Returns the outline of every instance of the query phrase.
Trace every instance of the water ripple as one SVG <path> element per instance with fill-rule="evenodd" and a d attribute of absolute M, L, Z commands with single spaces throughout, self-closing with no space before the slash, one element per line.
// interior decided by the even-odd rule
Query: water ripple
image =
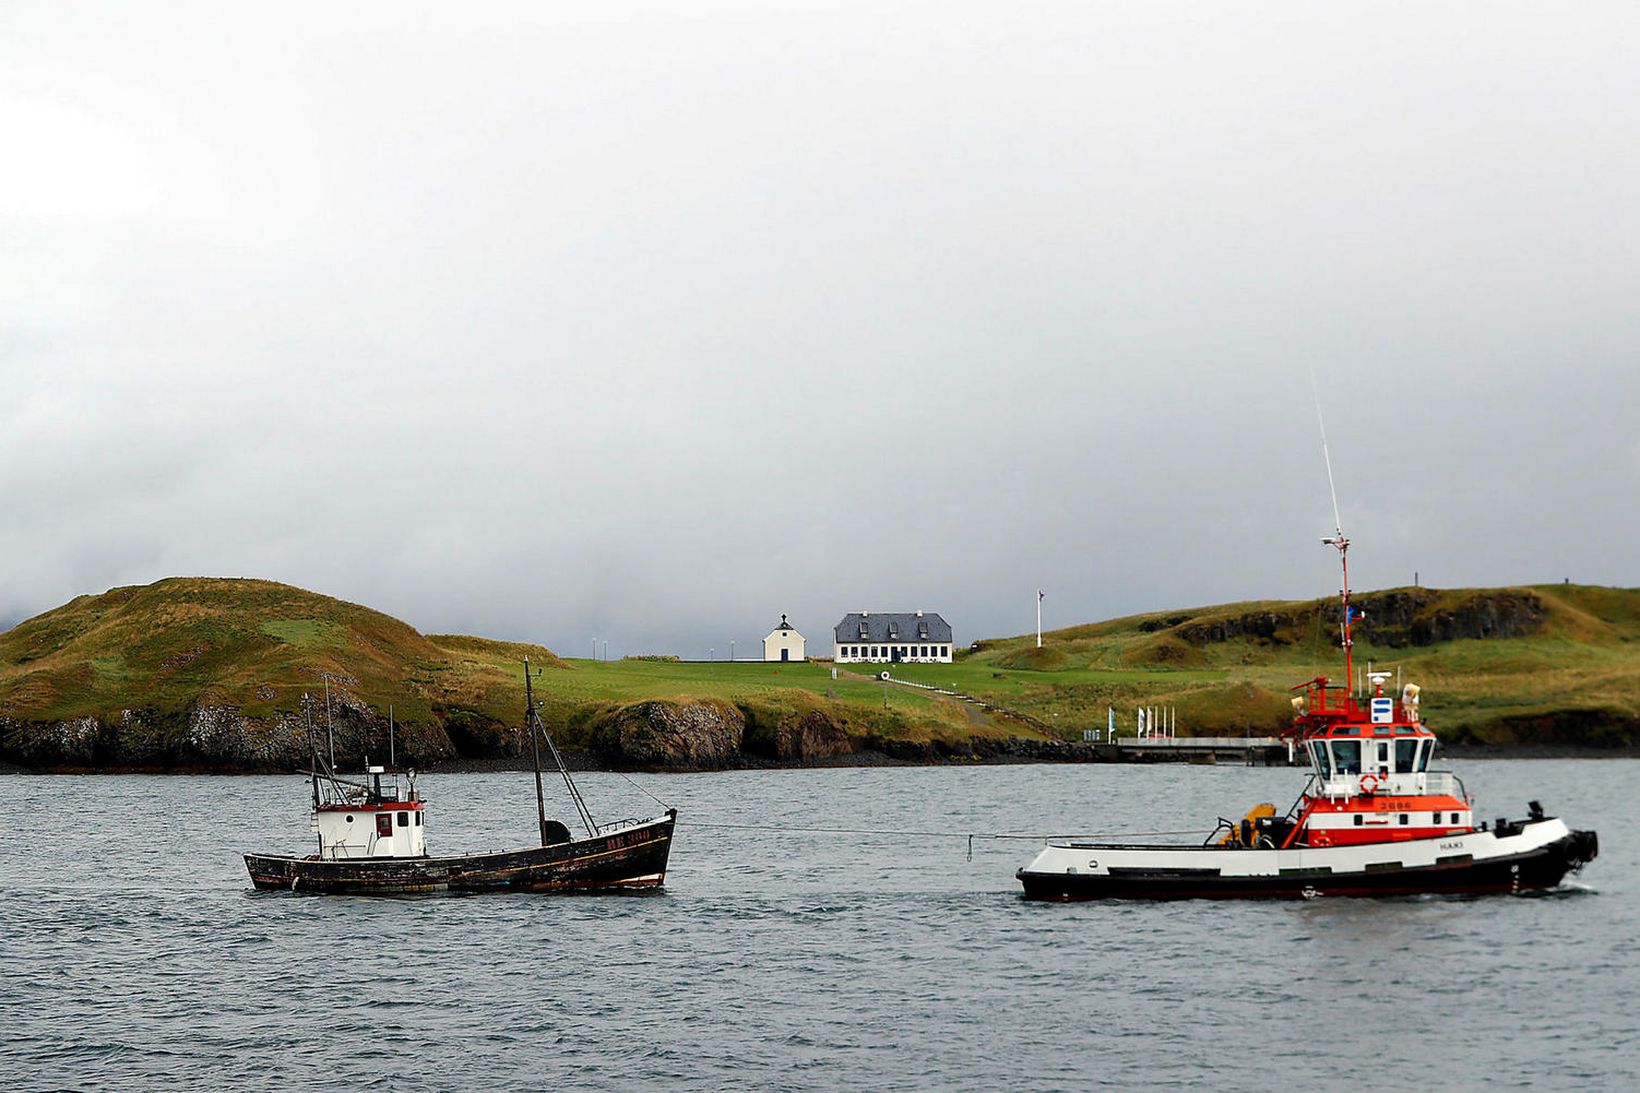
<path fill-rule="evenodd" d="M 302 784 L 290 778 L 8 777 L 0 797 L 7 850 L 0 857 L 0 1069 L 9 1090 L 363 1087 L 816 1089 L 1175 1088 L 1259 1089 L 1313 1084 L 1320 1051 L 1330 1073 L 1369 1073 L 1379 1088 L 1464 1088 L 1485 1074 L 1492 1084 L 1541 1088 L 1640 1088 L 1635 985 L 1640 979 L 1639 820 L 1621 807 L 1640 764 L 1550 762 L 1466 764 L 1465 776 L 1503 804 L 1540 797 L 1573 819 L 1600 820 L 1603 856 L 1573 885 L 1529 899 L 1320 900 L 1297 904 L 1041 905 L 1020 901 L 1012 875 L 1031 846 L 958 840 L 842 839 L 760 831 L 690 830 L 689 819 L 837 826 L 978 831 L 1117 826 L 1136 817 L 1168 829 L 1292 792 L 1292 772 L 1240 768 L 1022 767 L 762 772 L 649 779 L 684 815 L 667 894 L 639 901 L 504 895 L 463 898 L 330 898 L 249 891 L 239 854 L 250 849 L 296 849 L 305 837 Z M 527 844 L 534 819 L 527 785 L 512 775 L 429 776 L 436 850 Z M 1339 1014 L 1384 1036 L 1302 1036 L 1306 1015 Z M 616 778 L 587 776 L 593 802 L 627 790 Z"/>

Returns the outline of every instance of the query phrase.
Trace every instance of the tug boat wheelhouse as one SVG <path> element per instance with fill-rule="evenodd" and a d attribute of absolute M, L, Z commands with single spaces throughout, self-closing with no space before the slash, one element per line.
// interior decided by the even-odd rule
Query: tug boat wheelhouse
<path fill-rule="evenodd" d="M 424 802 L 416 788 L 415 773 L 368 766 L 364 782 L 338 777 L 315 751 L 311 777 L 313 798 L 310 829 L 317 837 L 317 853 L 305 856 L 246 854 L 245 863 L 257 889 L 327 893 L 400 894 L 454 891 L 615 892 L 662 888 L 677 814 L 675 808 L 656 818 L 597 825 L 537 713 L 526 660 L 526 724 L 530 729 L 541 842 L 539 846 L 474 854 L 434 857 L 427 854 Z M 588 835 L 575 839 L 563 823 L 545 817 L 539 740 L 544 739 Z"/>
<path fill-rule="evenodd" d="M 1408 684 L 1398 696 L 1383 692 L 1390 673 L 1374 672 L 1365 702 L 1321 676 L 1295 688 L 1293 725 L 1284 735 L 1303 752 L 1314 770 L 1288 814 L 1278 817 L 1273 804 L 1256 805 L 1239 823 L 1223 819 L 1203 846 L 1124 845 L 1065 839 L 1053 839 L 1018 876 L 1027 898 L 1046 900 L 1216 898 L 1308 898 L 1321 895 L 1371 896 L 1428 893 L 1513 893 L 1554 887 L 1598 854 L 1596 832 L 1572 830 L 1531 801 L 1527 819 L 1474 826 L 1473 799 L 1455 774 L 1429 769 L 1436 741 L 1419 714 L 1419 687 Z M 1337 548 L 1344 567 L 1342 640 L 1346 679 L 1353 678 L 1351 630 L 1354 616 L 1349 600 L 1346 538 L 1340 533 L 1323 541 Z"/>

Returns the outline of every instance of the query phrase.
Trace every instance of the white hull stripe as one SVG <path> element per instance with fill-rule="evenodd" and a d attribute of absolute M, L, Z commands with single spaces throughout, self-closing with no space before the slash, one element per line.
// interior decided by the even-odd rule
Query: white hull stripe
<path fill-rule="evenodd" d="M 1569 835 L 1569 830 L 1559 818 L 1527 824 L 1520 833 L 1500 838 L 1492 831 L 1358 845 L 1278 850 L 1208 847 L 1149 847 L 1054 842 L 1045 847 L 1027 869 L 1034 873 L 1052 873 L 1108 875 L 1111 869 L 1211 869 L 1226 877 L 1277 877 L 1290 870 L 1327 869 L 1334 873 L 1364 872 L 1376 868 L 1413 868 L 1486 860 L 1531 852 Z"/>

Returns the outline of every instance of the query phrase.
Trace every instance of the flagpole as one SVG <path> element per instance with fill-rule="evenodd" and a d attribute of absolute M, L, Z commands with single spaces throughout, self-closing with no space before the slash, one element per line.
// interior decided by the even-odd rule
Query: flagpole
<path fill-rule="evenodd" d="M 1041 605 L 1044 593 L 1039 589 L 1036 607 L 1037 611 L 1037 624 L 1036 645 L 1038 649 L 1042 648 L 1042 634 L 1041 611 Z"/>

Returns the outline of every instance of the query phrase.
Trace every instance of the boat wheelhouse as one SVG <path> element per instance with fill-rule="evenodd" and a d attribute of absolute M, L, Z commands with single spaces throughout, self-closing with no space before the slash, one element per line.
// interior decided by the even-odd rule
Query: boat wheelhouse
<path fill-rule="evenodd" d="M 318 838 L 317 856 L 322 859 L 337 860 L 380 857 L 426 857 L 425 804 L 416 792 L 414 771 L 402 772 L 379 766 L 367 766 L 365 783 L 333 777 L 313 777 L 313 810 L 310 829 Z"/>
<path fill-rule="evenodd" d="M 1311 846 L 1340 846 L 1431 837 L 1474 830 L 1472 800 L 1456 774 L 1429 769 L 1437 741 L 1419 717 L 1419 687 L 1408 683 L 1399 698 L 1382 693 L 1390 673 L 1370 673 L 1372 693 L 1365 707 L 1342 687 L 1331 687 L 1323 676 L 1302 685 L 1303 695 L 1295 699 L 1295 726 L 1288 735 L 1296 735 L 1314 770 L 1290 829 L 1282 832 L 1281 846 L 1293 845 L 1301 836 Z"/>

